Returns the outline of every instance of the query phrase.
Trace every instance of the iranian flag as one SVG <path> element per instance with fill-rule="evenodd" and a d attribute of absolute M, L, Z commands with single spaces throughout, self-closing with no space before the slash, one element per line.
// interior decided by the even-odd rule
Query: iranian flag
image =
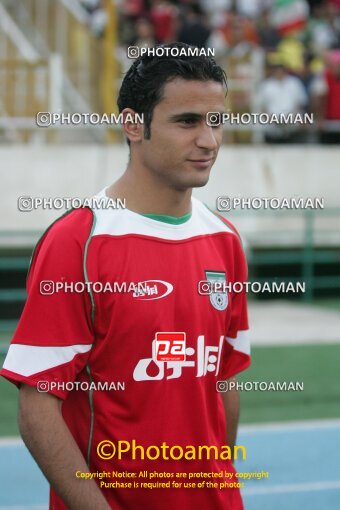
<path fill-rule="evenodd" d="M 291 32 L 304 28 L 309 14 L 309 7 L 306 0 L 274 0 L 272 8 L 271 17 L 272 23 L 275 28 L 285 35 Z"/>

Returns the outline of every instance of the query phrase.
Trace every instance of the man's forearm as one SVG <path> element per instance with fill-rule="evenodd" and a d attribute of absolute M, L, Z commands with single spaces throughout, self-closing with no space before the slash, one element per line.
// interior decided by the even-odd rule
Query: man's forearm
<path fill-rule="evenodd" d="M 239 390 L 235 388 L 231 389 L 228 388 L 228 391 L 222 393 L 222 396 L 224 407 L 227 425 L 227 431 L 226 444 L 233 448 L 236 442 L 238 422 L 239 418 L 240 402 Z M 227 381 L 232 382 L 236 381 L 236 378 L 232 378 Z"/>
<path fill-rule="evenodd" d="M 67 426 L 61 414 L 60 401 L 53 395 L 38 393 L 36 389 L 23 384 L 20 390 L 19 405 L 19 415 L 18 419 L 20 432 L 25 443 L 55 491 L 62 499 L 70 510 L 108 510 L 110 507 L 94 480 L 77 479 L 75 475 L 77 470 L 88 471 L 88 467 L 82 454 Z"/>

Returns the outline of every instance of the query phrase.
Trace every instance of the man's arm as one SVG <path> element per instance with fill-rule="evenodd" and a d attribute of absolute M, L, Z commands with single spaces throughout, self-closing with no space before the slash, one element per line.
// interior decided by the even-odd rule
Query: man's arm
<path fill-rule="evenodd" d="M 236 387 L 231 389 L 230 390 L 229 386 L 227 391 L 222 393 L 222 397 L 225 413 L 227 425 L 227 433 L 226 444 L 232 448 L 234 447 L 236 442 L 238 422 L 239 418 L 240 402 L 240 398 L 239 391 Z M 233 377 L 229 379 L 228 378 L 227 383 L 232 382 L 236 382 L 236 377 Z"/>
<path fill-rule="evenodd" d="M 61 409 L 61 401 L 56 397 L 50 394 L 37 392 L 36 388 L 23 384 L 20 389 L 18 422 L 21 435 L 26 445 L 55 491 L 62 499 L 70 510 L 109 510 L 110 507 L 94 480 L 77 479 L 75 475 L 76 471 L 88 472 L 89 470 L 84 458 L 62 416 Z"/>

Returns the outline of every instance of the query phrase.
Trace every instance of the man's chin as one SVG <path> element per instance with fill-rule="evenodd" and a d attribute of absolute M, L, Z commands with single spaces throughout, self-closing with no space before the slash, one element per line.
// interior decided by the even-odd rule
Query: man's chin
<path fill-rule="evenodd" d="M 204 187 L 208 182 L 209 181 L 210 171 L 209 173 L 205 173 L 200 175 L 192 176 L 192 178 L 188 178 L 184 180 L 176 186 L 175 187 L 179 190 L 183 191 L 188 189 Z"/>
<path fill-rule="evenodd" d="M 191 187 L 194 188 L 204 187 L 208 182 L 209 180 L 209 174 L 207 177 L 203 179 L 197 180 L 196 181 Z"/>
<path fill-rule="evenodd" d="M 210 176 L 211 167 L 204 171 L 205 172 L 201 171 L 201 172 L 194 175 L 192 179 L 192 186 L 190 186 L 194 188 L 198 187 L 202 187 L 206 185 L 208 183 Z"/>

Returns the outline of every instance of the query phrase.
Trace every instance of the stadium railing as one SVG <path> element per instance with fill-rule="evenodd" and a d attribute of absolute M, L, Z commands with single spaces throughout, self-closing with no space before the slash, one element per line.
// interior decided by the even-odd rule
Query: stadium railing
<path fill-rule="evenodd" d="M 104 37 L 97 37 L 89 28 L 89 17 L 78 1 L 72 0 L 28 0 L 24 2 L 5 2 L 0 5 L 0 55 L 1 63 L 0 112 L 2 129 L 9 131 L 8 141 L 30 141 L 35 134 L 31 127 L 35 122 L 35 113 L 40 111 L 59 112 L 95 112 L 100 113 L 114 111 L 113 99 L 117 82 L 118 70 L 114 53 L 116 32 L 115 10 L 113 2 L 107 2 L 109 23 Z M 90 139 L 98 141 L 98 130 L 94 133 L 90 125 L 84 138 L 84 131 L 78 131 L 86 143 Z M 41 137 L 43 142 L 61 141 L 55 134 Z M 41 65 L 44 61 L 47 79 L 41 79 Z M 112 131 L 108 131 L 108 140 L 113 140 Z M 26 72 L 28 79 L 22 79 Z M 24 129 L 24 137 L 19 130 Z"/>

